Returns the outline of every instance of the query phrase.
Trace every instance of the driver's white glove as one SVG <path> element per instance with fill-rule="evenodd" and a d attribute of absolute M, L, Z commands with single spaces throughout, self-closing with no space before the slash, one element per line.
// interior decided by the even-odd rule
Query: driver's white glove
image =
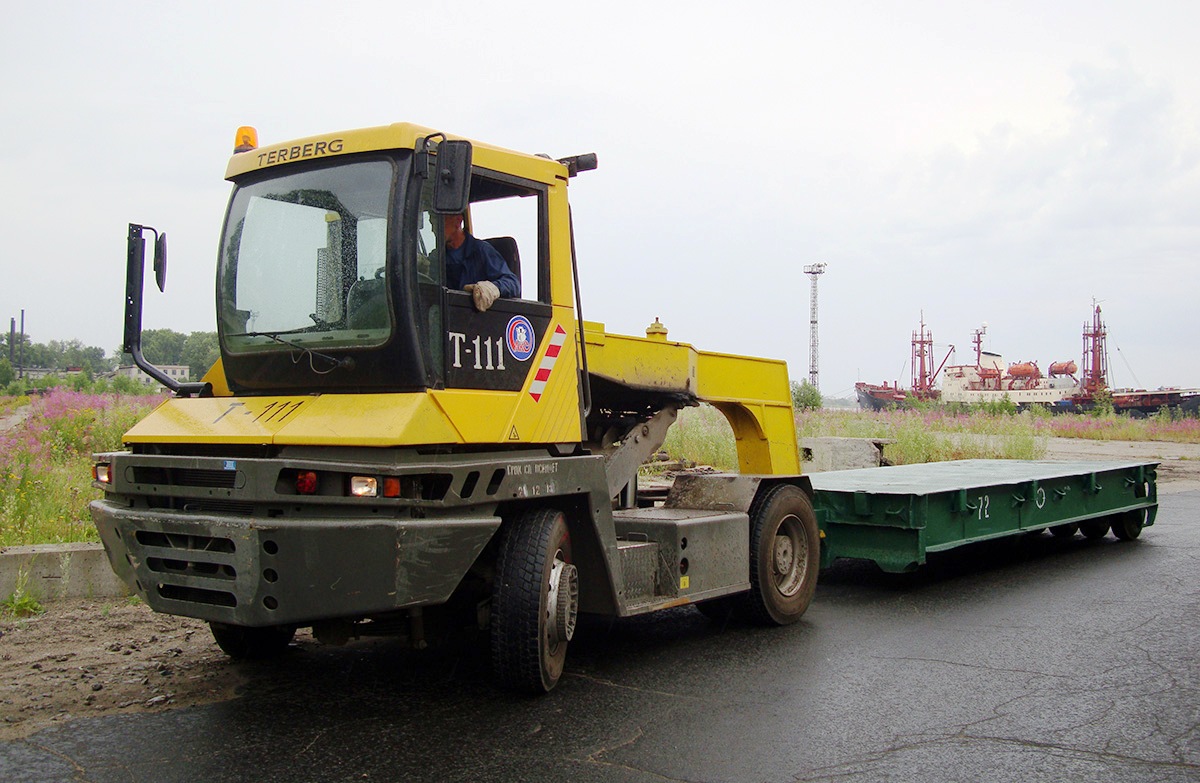
<path fill-rule="evenodd" d="M 481 312 L 488 310 L 499 297 L 500 293 L 498 287 L 490 281 L 486 280 L 482 280 L 477 283 L 465 286 L 464 289 L 472 294 L 474 304 L 477 310 Z"/>

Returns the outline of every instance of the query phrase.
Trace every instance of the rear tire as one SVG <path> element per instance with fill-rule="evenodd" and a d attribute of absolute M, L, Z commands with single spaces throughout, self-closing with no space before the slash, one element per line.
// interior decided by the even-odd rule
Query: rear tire
<path fill-rule="evenodd" d="M 286 626 L 248 627 L 215 622 L 209 622 L 210 629 L 219 648 L 232 658 L 239 660 L 264 660 L 277 657 L 287 649 L 295 634 L 295 627 Z"/>
<path fill-rule="evenodd" d="M 785 625 L 795 623 L 807 609 L 815 592 L 820 558 L 819 530 L 809 497 L 795 485 L 781 484 L 768 489 L 755 500 L 750 509 L 750 591 L 739 596 L 739 614 L 749 621 L 765 625 Z"/>
<path fill-rule="evenodd" d="M 525 512 L 512 521 L 502 533 L 497 559 L 491 618 L 491 647 L 493 667 L 500 682 L 510 689 L 536 694 L 547 692 L 554 688 L 563 673 L 568 643 L 573 636 L 578 608 L 578 575 L 572 560 L 570 536 L 563 513 L 555 509 L 543 508 Z"/>
<path fill-rule="evenodd" d="M 1079 527 L 1085 538 L 1092 540 L 1096 540 L 1104 538 L 1108 533 L 1110 529 L 1110 523 L 1106 520 L 1095 520 L 1081 523 Z"/>
<path fill-rule="evenodd" d="M 1132 541 L 1139 537 L 1145 522 L 1147 513 L 1145 509 L 1140 509 L 1120 513 L 1112 517 L 1111 526 L 1112 531 L 1116 538 L 1123 541 Z"/>
<path fill-rule="evenodd" d="M 1056 537 L 1069 538 L 1074 537 L 1079 529 L 1079 524 L 1075 523 L 1067 523 L 1069 524 L 1057 525 L 1049 528 L 1051 533 Z"/>

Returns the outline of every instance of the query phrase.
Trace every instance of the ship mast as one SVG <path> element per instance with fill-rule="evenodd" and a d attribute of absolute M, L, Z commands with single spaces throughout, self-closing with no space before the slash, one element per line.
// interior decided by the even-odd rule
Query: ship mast
<path fill-rule="evenodd" d="M 985 322 L 979 329 L 974 330 L 973 335 L 973 343 L 975 347 L 976 357 L 976 367 L 982 370 L 982 351 L 983 337 L 986 333 L 987 325 Z"/>
<path fill-rule="evenodd" d="M 1107 387 L 1107 371 L 1108 359 L 1106 343 L 1106 328 L 1101 317 L 1101 308 L 1094 301 L 1094 311 L 1091 325 L 1085 323 L 1083 332 L 1082 377 L 1083 392 L 1087 395 L 1093 395 L 1099 390 Z"/>
<path fill-rule="evenodd" d="M 931 332 L 924 324 L 922 310 L 919 331 L 914 332 L 912 338 L 912 389 L 919 396 L 932 390 L 932 357 L 933 342 Z"/>

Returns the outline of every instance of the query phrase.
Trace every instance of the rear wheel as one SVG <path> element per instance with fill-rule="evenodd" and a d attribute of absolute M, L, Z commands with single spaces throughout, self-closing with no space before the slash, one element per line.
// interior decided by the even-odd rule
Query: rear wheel
<path fill-rule="evenodd" d="M 1079 524 L 1075 523 L 1071 523 L 1067 524 L 1059 525 L 1050 528 L 1050 532 L 1057 537 L 1069 538 L 1074 536 L 1079 529 Z"/>
<path fill-rule="evenodd" d="M 1114 515 L 1111 519 L 1111 529 L 1116 538 L 1123 541 L 1131 541 L 1139 537 L 1145 522 L 1147 512 L 1143 508 Z"/>
<path fill-rule="evenodd" d="M 1110 525 L 1107 520 L 1095 520 L 1081 523 L 1079 527 L 1085 538 L 1094 540 L 1103 538 L 1109 533 Z"/>
<path fill-rule="evenodd" d="M 491 646 L 493 666 L 500 683 L 516 690 L 535 693 L 549 692 L 562 676 L 568 643 L 573 636 L 577 617 L 579 584 L 577 568 L 573 565 L 569 532 L 562 511 L 545 508 L 525 512 L 515 519 L 502 534 L 497 559 L 491 618 Z"/>
<path fill-rule="evenodd" d="M 295 628 L 288 626 L 247 627 L 214 622 L 209 622 L 210 628 L 214 638 L 221 650 L 234 659 L 261 660 L 277 657 L 284 652 L 294 637 Z"/>
<path fill-rule="evenodd" d="M 814 511 L 807 495 L 796 486 L 783 484 L 771 487 L 756 499 L 750 510 L 750 591 L 740 596 L 739 609 L 746 619 L 765 625 L 784 625 L 796 622 L 808 607 L 815 591 L 819 566 L 819 531 Z"/>

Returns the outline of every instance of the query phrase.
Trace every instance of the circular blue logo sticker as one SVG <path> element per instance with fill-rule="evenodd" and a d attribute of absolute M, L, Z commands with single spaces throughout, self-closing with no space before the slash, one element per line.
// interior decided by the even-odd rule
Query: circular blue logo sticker
<path fill-rule="evenodd" d="M 510 320 L 506 329 L 506 344 L 511 355 L 518 361 L 526 361 L 535 353 L 536 342 L 534 330 L 530 321 L 525 316 L 517 315 Z"/>

